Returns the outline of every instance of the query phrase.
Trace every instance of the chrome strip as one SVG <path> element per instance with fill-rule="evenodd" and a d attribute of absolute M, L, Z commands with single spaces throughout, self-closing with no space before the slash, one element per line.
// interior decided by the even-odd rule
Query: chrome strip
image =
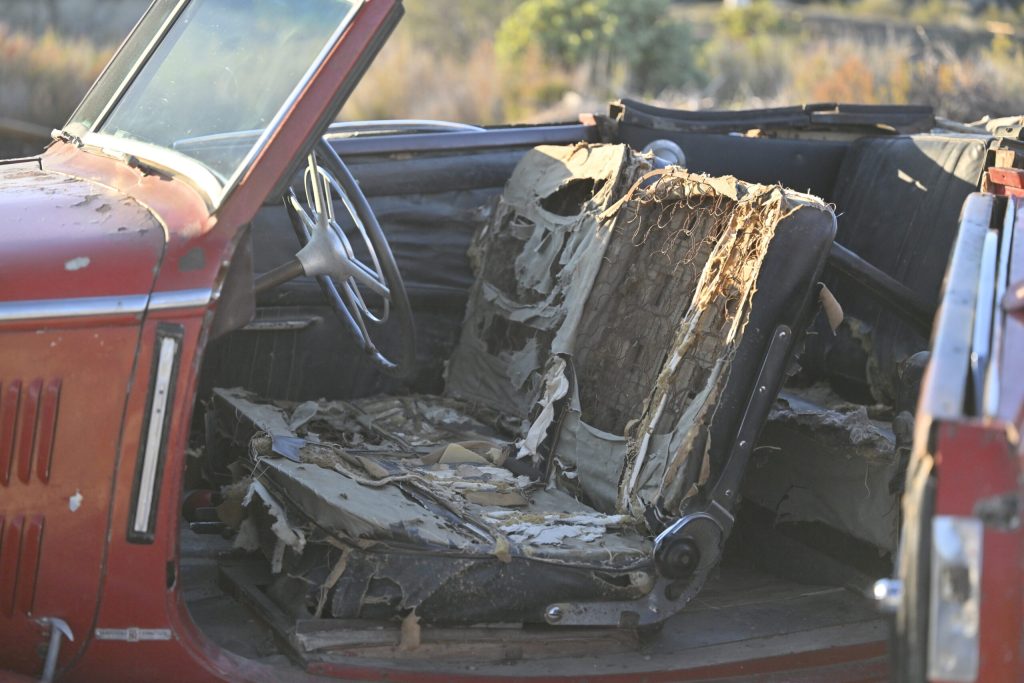
<path fill-rule="evenodd" d="M 162 446 L 166 411 L 172 375 L 178 348 L 178 340 L 172 337 L 163 337 L 160 344 L 158 364 L 152 399 L 152 407 L 150 412 L 138 498 L 136 505 L 133 528 L 133 532 L 145 534 L 149 532 L 151 510 L 153 502 L 158 462 Z"/>
<path fill-rule="evenodd" d="M 139 314 L 145 311 L 149 297 L 144 295 L 118 296 L 5 302 L 0 303 L 0 322 L 57 318 L 71 318 Z"/>
<path fill-rule="evenodd" d="M 94 633 L 97 640 L 116 641 L 120 641 L 133 643 L 147 641 L 166 641 L 171 640 L 173 636 L 170 629 L 156 629 L 133 627 L 126 628 L 96 628 Z"/>
<path fill-rule="evenodd" d="M 148 308 L 149 311 L 160 311 L 204 307 L 210 303 L 213 294 L 211 289 L 193 289 L 162 292 L 154 292 L 151 296 Z"/>
<path fill-rule="evenodd" d="M 922 389 L 919 413 L 928 417 L 917 421 L 916 444 L 928 443 L 928 429 L 933 420 L 963 417 L 970 366 L 970 354 L 985 238 L 991 219 L 994 201 L 993 196 L 975 193 L 968 196 L 963 207 L 959 230 L 947 270 L 941 304 L 936 317 L 933 335 L 931 356 Z"/>
<path fill-rule="evenodd" d="M 235 189 L 242 179 L 251 169 L 256 158 L 261 154 L 301 96 L 331 52 L 335 48 L 355 17 L 365 4 L 366 0 L 351 0 L 353 4 L 349 12 L 331 36 L 305 74 L 273 118 L 235 172 L 225 185 L 221 202 Z"/>
<path fill-rule="evenodd" d="M 104 124 L 114 108 L 120 101 L 126 90 L 135 80 L 143 68 L 148 62 L 158 46 L 175 23 L 191 0 L 179 0 L 178 4 L 171 12 L 142 52 L 140 56 L 109 99 L 106 105 L 93 122 L 89 132 L 96 132 Z"/>
<path fill-rule="evenodd" d="M 354 134 L 373 133 L 416 132 L 486 132 L 485 128 L 469 124 L 429 119 L 396 119 L 392 120 L 376 120 L 335 122 L 328 127 L 325 136 L 329 138 L 350 136 Z"/>
<path fill-rule="evenodd" d="M 927 661 L 928 665 L 928 679 L 960 683 L 974 683 L 978 677 L 981 657 L 979 636 L 981 587 L 983 567 L 985 527 L 981 520 L 975 517 L 936 515 L 932 521 L 931 578 L 929 596 Z"/>
<path fill-rule="evenodd" d="M 1009 282 L 1011 248 L 1017 215 L 1016 201 L 1008 201 L 1006 207 L 1000 239 L 1000 253 L 996 281 L 996 288 L 994 302 L 994 314 L 996 318 L 993 327 L 992 354 L 989 363 L 985 380 L 985 389 L 983 409 L 983 416 L 995 416 L 998 411 L 1001 392 L 1002 370 L 1002 359 L 1004 351 L 1003 340 L 1006 316 L 1001 307 Z"/>
<path fill-rule="evenodd" d="M 213 297 L 211 289 L 194 289 L 153 293 L 151 297 L 144 294 L 115 296 L 0 302 L 0 323 L 47 319 L 95 317 L 117 315 L 132 315 L 144 313 L 148 309 L 152 311 L 162 311 L 201 307 L 207 306 Z"/>
<path fill-rule="evenodd" d="M 103 155 L 117 158 L 127 164 L 131 156 L 142 160 L 146 164 L 190 179 L 197 189 L 204 194 L 209 207 L 217 206 L 223 197 L 222 181 L 209 167 L 191 157 L 171 149 L 128 138 L 120 138 L 107 134 L 89 132 L 82 136 L 81 141 L 84 146 L 98 149 Z"/>
<path fill-rule="evenodd" d="M 992 351 L 992 325 L 994 316 L 998 244 L 999 236 L 997 231 L 989 229 L 985 235 L 983 244 L 972 337 L 972 343 L 970 357 L 971 373 L 973 381 L 974 400 L 973 404 L 974 414 L 982 414 L 983 410 L 985 379 Z"/>
<path fill-rule="evenodd" d="M 245 175 L 250 171 L 255 160 L 263 151 L 286 117 L 330 53 L 335 47 L 367 0 L 352 0 L 352 6 L 306 72 L 267 126 L 234 173 L 222 187 L 218 195 L 210 197 L 214 210 L 218 210 L 228 195 L 235 189 Z M 155 52 L 191 0 L 179 0 L 178 6 L 174 9 L 157 34 L 145 49 L 142 55 L 91 126 L 89 133 L 98 135 L 98 131 L 105 125 L 113 110 L 120 102 L 125 93 Z M 205 188 L 208 184 L 196 179 L 199 186 Z"/>
<path fill-rule="evenodd" d="M 323 137 L 331 140 L 365 134 L 424 132 L 487 132 L 485 128 L 468 124 L 435 120 L 394 119 L 396 120 L 337 121 L 329 125 Z M 257 140 L 262 131 L 257 129 L 242 131 L 211 134 L 179 140 L 172 144 L 175 151 L 197 145 L 244 142 L 248 139 Z"/>

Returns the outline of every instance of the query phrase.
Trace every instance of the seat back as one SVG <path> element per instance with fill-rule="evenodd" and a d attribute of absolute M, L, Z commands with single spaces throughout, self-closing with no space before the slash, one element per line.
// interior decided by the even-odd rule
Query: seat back
<path fill-rule="evenodd" d="M 641 516 L 652 505 L 668 516 L 677 516 L 684 502 L 719 474 L 732 451 L 741 420 L 757 390 L 756 379 L 776 327 L 785 324 L 798 333 L 805 327 L 816 299 L 818 281 L 836 228 L 833 213 L 819 200 L 775 187 L 752 185 L 730 178 L 709 178 L 674 169 L 637 193 L 619 210 L 603 263 L 582 312 L 573 353 L 579 394 L 573 415 L 564 423 L 556 453 L 562 484 L 575 489 L 598 509 Z M 764 388 L 773 397 L 779 385 Z"/>
<path fill-rule="evenodd" d="M 988 139 L 977 136 L 943 135 L 865 137 L 853 143 L 841 167 L 834 194 L 839 217 L 836 241 L 900 282 L 926 301 L 937 303 L 952 244 L 957 233 L 960 210 L 968 194 L 976 190 L 984 168 Z M 898 367 L 908 356 L 928 348 L 928 338 L 864 291 L 861 286 L 835 273 L 826 280 L 848 318 L 837 337 L 825 333 L 809 340 L 806 364 L 818 374 L 832 379 L 838 389 L 860 400 L 893 403 L 898 391 Z"/>
<path fill-rule="evenodd" d="M 491 408 L 513 407 L 521 418 L 534 406 L 532 425 L 519 445 L 519 457 L 550 460 L 554 480 L 598 510 L 642 515 L 653 504 L 671 516 L 727 458 L 775 326 L 803 328 L 835 227 L 834 214 L 819 200 L 773 187 L 746 184 L 731 178 L 708 178 L 672 168 L 652 173 L 645 159 L 618 145 L 541 149 L 517 168 L 495 217 L 476 242 L 475 262 L 480 265 L 462 338 L 450 365 L 449 392 L 464 399 L 488 400 Z M 600 190 L 582 206 L 570 201 L 572 211 L 553 210 L 552 190 L 566 202 L 572 188 L 590 190 L 600 184 Z M 560 417 L 552 407 L 569 394 L 570 408 Z"/>
<path fill-rule="evenodd" d="M 600 218 L 629 188 L 641 174 L 651 169 L 649 161 L 635 155 L 625 145 L 579 145 L 569 146 L 540 146 L 529 152 L 517 166 L 488 223 L 475 236 L 469 252 L 476 279 L 472 287 L 460 339 L 450 359 L 446 376 L 446 394 L 524 420 L 542 389 L 544 367 L 553 349 L 567 350 L 566 339 L 558 333 L 570 317 L 577 315 L 607 246 L 609 231 Z"/>

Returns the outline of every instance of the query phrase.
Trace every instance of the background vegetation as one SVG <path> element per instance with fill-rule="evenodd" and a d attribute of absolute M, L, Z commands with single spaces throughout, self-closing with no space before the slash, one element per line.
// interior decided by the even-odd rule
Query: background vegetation
<path fill-rule="evenodd" d="M 572 119 L 579 111 L 603 111 L 607 100 L 630 95 L 682 108 L 738 108 L 822 101 L 932 104 L 941 115 L 960 120 L 1024 113 L 1024 38 L 1016 29 L 1022 18 L 1019 7 L 966 0 L 853 0 L 823 4 L 795 4 L 758 0 L 745 7 L 657 0 L 406 0 L 407 15 L 342 114 L 349 119 L 410 117 L 447 119 L 479 123 Z M 61 124 L 102 67 L 116 41 L 144 10 L 147 0 L 2 0 L 0 7 L 0 117 L 50 128 Z"/>
<path fill-rule="evenodd" d="M 571 117 L 581 110 L 602 110 L 608 100 L 629 95 L 685 108 L 740 108 L 822 101 L 931 104 L 939 114 L 960 120 L 1024 113 L 1024 36 L 1015 31 L 1021 17 L 1017 8 L 972 5 L 956 0 L 856 0 L 814 5 L 755 0 L 747 7 L 731 8 L 718 3 L 693 3 L 658 0 L 462 0 L 439 12 L 428 2 L 408 0 L 409 17 L 390 42 L 343 114 L 351 119 L 408 116 L 446 118 L 473 122 L 532 121 Z"/>

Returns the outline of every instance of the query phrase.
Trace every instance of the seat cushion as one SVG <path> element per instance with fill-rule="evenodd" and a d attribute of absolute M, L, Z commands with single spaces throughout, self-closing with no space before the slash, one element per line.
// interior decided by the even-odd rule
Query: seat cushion
<path fill-rule="evenodd" d="M 329 614 L 338 617 L 384 618 L 414 608 L 424 620 L 441 623 L 469 623 L 479 619 L 541 622 L 546 605 L 568 598 L 586 600 L 626 600 L 642 597 L 654 583 L 650 541 L 628 516 L 599 514 L 567 493 L 531 481 L 500 466 L 507 454 L 494 431 L 451 399 L 425 396 L 343 402 L 267 403 L 242 390 L 216 390 L 213 403 L 219 426 L 248 452 L 245 502 L 251 514 L 239 532 L 238 546 L 251 550 L 263 548 L 277 573 L 308 575 L 311 555 L 319 557 L 316 567 L 332 566 L 326 558 L 343 546 L 346 552 L 344 578 L 333 588 Z M 468 601 L 467 592 L 481 599 Z"/>

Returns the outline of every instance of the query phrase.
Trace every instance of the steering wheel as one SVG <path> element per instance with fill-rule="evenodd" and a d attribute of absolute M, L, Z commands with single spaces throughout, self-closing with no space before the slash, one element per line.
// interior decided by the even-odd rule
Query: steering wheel
<path fill-rule="evenodd" d="M 378 368 L 389 375 L 406 379 L 415 371 L 416 345 L 415 327 L 407 292 L 389 245 L 369 204 L 352 174 L 331 146 L 322 139 L 308 157 L 301 192 L 290 186 L 284 197 L 284 204 L 301 246 L 294 259 L 259 277 L 255 286 L 257 294 L 304 275 L 316 278 L 328 303 L 342 324 Z M 374 334 L 388 321 L 393 321 L 393 330 L 398 342 L 396 352 L 385 355 L 374 342 Z M 348 231 L 338 219 L 334 209 L 339 200 L 352 222 Z"/>

